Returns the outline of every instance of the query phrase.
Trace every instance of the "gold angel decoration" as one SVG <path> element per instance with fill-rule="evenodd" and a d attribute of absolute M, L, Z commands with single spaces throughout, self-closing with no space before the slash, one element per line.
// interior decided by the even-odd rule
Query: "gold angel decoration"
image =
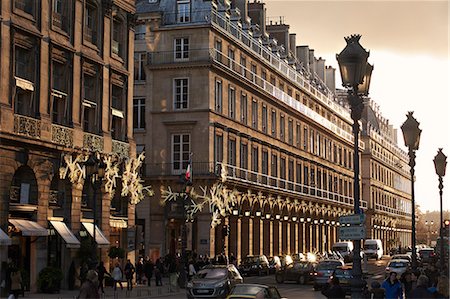
<path fill-rule="evenodd" d="M 72 154 L 67 154 L 62 157 L 66 165 L 65 167 L 60 167 L 59 172 L 60 178 L 64 180 L 67 176 L 72 184 L 82 184 L 86 176 L 85 167 L 80 165 L 80 164 L 84 162 L 88 159 L 87 155 L 80 153 L 73 159 Z"/>
<path fill-rule="evenodd" d="M 140 176 L 138 170 L 146 156 L 142 152 L 137 158 L 133 158 L 126 160 L 124 170 L 122 177 L 122 190 L 121 195 L 125 197 L 129 195 L 131 204 L 136 204 L 140 202 L 145 196 L 144 191 L 146 191 L 149 196 L 153 196 L 153 192 L 150 186 L 143 187 L 142 184 L 143 181 Z"/>

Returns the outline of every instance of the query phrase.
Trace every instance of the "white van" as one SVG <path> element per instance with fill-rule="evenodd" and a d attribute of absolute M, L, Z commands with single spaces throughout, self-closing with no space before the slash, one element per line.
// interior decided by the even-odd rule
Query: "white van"
<path fill-rule="evenodd" d="M 382 241 L 379 239 L 366 239 L 364 243 L 364 253 L 367 257 L 368 258 L 373 257 L 377 259 L 377 260 L 381 259 L 384 253 L 383 254 L 383 250 Z"/>
<path fill-rule="evenodd" d="M 347 241 L 343 242 L 338 242 L 334 243 L 332 247 L 332 251 L 339 252 L 342 256 L 344 258 L 344 262 L 348 262 L 352 260 L 353 244 L 354 243 L 350 241 Z"/>

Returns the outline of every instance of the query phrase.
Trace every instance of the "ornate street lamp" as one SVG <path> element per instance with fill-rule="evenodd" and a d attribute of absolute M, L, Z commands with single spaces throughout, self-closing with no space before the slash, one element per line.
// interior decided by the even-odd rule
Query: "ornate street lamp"
<path fill-rule="evenodd" d="M 446 159 L 447 158 L 443 153 L 441 147 L 434 159 L 435 171 L 439 178 L 439 183 L 440 207 L 440 262 L 441 274 L 443 274 L 445 261 L 444 246 L 444 234 L 443 203 L 443 177 L 445 176 L 446 164 L 447 164 Z"/>
<path fill-rule="evenodd" d="M 411 187 L 412 221 L 412 231 L 411 235 L 412 241 L 412 266 L 415 271 L 417 268 L 416 240 L 415 223 L 415 203 L 414 182 L 414 178 L 415 156 L 416 158 L 415 151 L 419 148 L 421 129 L 419 129 L 419 123 L 413 116 L 413 112 L 408 112 L 406 120 L 401 127 L 403 134 L 405 145 L 408 149 L 410 171 L 411 181 Z"/>
<path fill-rule="evenodd" d="M 86 171 L 86 181 L 91 181 L 93 188 L 93 225 L 93 257 L 96 264 L 97 260 L 97 243 L 96 236 L 97 214 L 97 190 L 100 190 L 105 173 L 106 165 L 101 158 L 99 160 L 97 157 L 97 153 L 91 153 L 88 159 L 84 164 Z"/>
<path fill-rule="evenodd" d="M 347 44 L 340 54 L 336 55 L 339 66 L 342 79 L 342 85 L 348 89 L 348 101 L 350 105 L 351 115 L 353 122 L 354 148 L 353 164 L 354 166 L 354 181 L 353 185 L 354 207 L 354 213 L 357 214 L 363 213 L 360 207 L 360 184 L 359 175 L 360 171 L 359 154 L 359 134 L 360 130 L 359 121 L 361 119 L 364 106 L 363 100 L 363 96 L 368 95 L 370 80 L 373 68 L 367 61 L 369 54 L 359 43 L 361 36 L 356 34 L 345 38 Z M 352 297 L 357 298 L 361 298 L 363 288 L 366 284 L 363 278 L 360 251 L 361 253 L 361 240 L 354 240 L 353 265 L 353 278 L 351 283 L 352 289 Z"/>

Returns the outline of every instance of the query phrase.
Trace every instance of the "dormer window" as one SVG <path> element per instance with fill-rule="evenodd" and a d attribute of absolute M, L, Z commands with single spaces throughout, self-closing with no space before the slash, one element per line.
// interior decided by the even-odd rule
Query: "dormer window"
<path fill-rule="evenodd" d="M 180 23 L 185 23 L 190 22 L 190 0 L 178 0 L 177 3 L 177 22 Z"/>

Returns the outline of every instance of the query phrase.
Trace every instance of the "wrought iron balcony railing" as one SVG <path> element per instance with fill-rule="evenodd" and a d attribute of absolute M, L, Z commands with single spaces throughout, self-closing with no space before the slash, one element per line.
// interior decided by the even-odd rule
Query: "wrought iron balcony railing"
<path fill-rule="evenodd" d="M 116 140 L 112 140 L 112 152 L 122 157 L 129 157 L 130 146 L 129 143 L 124 142 Z"/>
<path fill-rule="evenodd" d="M 52 142 L 67 147 L 73 147 L 73 130 L 74 129 L 63 126 L 55 124 L 51 124 L 51 134 Z"/>
<path fill-rule="evenodd" d="M 91 151 L 97 151 L 102 152 L 104 148 L 104 141 L 103 137 L 93 134 L 85 132 L 84 131 L 83 140 L 83 147 Z"/>
<path fill-rule="evenodd" d="M 186 168 L 180 168 L 178 164 L 172 163 L 146 163 L 146 169 L 145 173 L 147 177 L 164 176 L 178 176 L 186 172 Z M 191 172 L 193 177 L 200 176 L 208 176 L 213 175 L 215 176 L 217 172 L 214 166 L 214 162 L 193 162 Z"/>
<path fill-rule="evenodd" d="M 41 138 L 41 121 L 38 119 L 22 115 L 16 114 L 14 114 L 14 133 L 24 136 L 39 139 Z"/>

